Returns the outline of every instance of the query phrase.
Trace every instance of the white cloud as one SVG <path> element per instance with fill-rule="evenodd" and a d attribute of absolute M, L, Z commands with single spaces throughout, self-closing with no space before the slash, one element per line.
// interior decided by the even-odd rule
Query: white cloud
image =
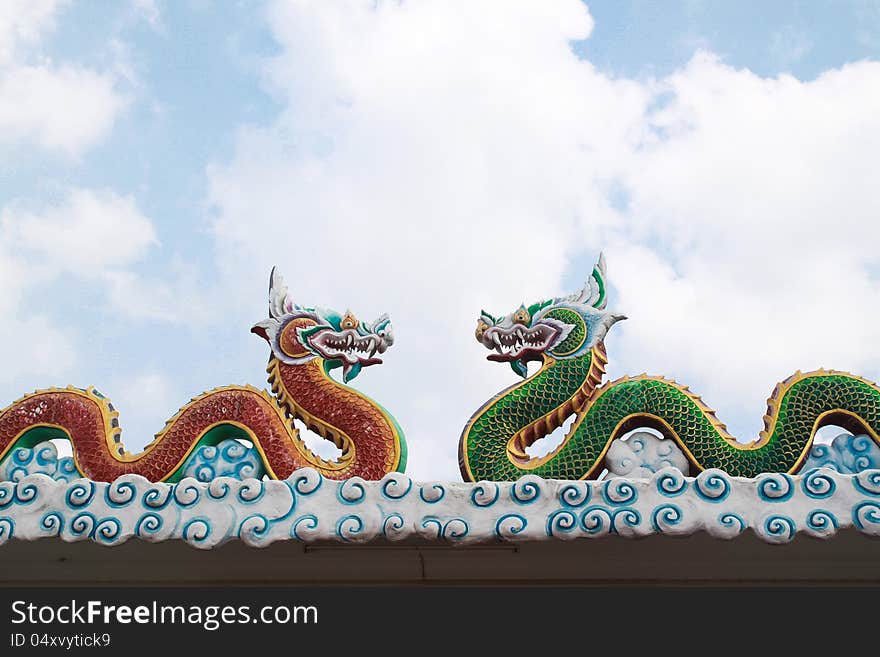
<path fill-rule="evenodd" d="M 5 236 L 5 221 L 0 214 L 0 313 L 4 318 L 0 325 L 0 360 L 3 364 L 5 378 L 11 382 L 36 372 L 52 378 L 68 370 L 76 360 L 72 342 L 67 334 L 52 322 L 50 316 L 51 303 L 35 302 L 30 293 L 31 288 L 42 276 L 41 272 L 28 267 L 15 253 L 15 249 Z M 23 390 L 13 394 L 22 394 Z"/>
<path fill-rule="evenodd" d="M 73 370 L 78 361 L 75 341 L 71 339 L 70 335 L 50 317 L 43 315 L 33 315 L 23 319 L 17 317 L 6 319 L 0 326 L 0 359 L 3 363 L 4 379 L 9 382 L 16 382 L 15 386 L 4 386 L 4 392 L 8 392 L 0 406 L 1 410 L 27 392 L 56 385 L 63 385 L 62 378 Z"/>
<path fill-rule="evenodd" d="M 558 291 L 567 255 L 600 241 L 593 226 L 614 221 L 600 190 L 620 164 L 618 148 L 637 139 L 630 131 L 647 95 L 633 82 L 609 80 L 571 56 L 568 40 L 587 36 L 593 23 L 581 4 L 560 5 L 559 13 L 543 12 L 535 5 L 505 5 L 505 10 L 469 3 L 384 6 L 377 12 L 358 6 L 275 4 L 272 25 L 285 51 L 266 70 L 272 85 L 288 107 L 274 126 L 241 131 L 235 162 L 211 170 L 211 200 L 219 212 L 214 227 L 220 266 L 228 273 L 223 285 L 238 287 L 238 300 L 263 294 L 265 274 L 277 261 L 299 303 L 333 306 L 369 315 L 390 311 L 399 337 L 384 366 L 366 371 L 357 382 L 397 415 L 410 434 L 413 472 L 454 475 L 458 433 L 472 410 L 510 379 L 511 370 L 489 365 L 471 335 L 480 306 L 502 310 Z"/>
<path fill-rule="evenodd" d="M 45 280 L 47 273 L 40 267 L 28 266 L 7 236 L 7 220 L 0 213 L 0 312 L 4 318 L 0 326 L 0 360 L 3 364 L 5 378 L 8 382 L 23 379 L 33 380 L 34 375 L 47 377 L 42 385 L 69 370 L 76 361 L 74 343 L 68 331 L 64 330 L 51 316 L 52 302 L 34 295 L 34 289 Z M 25 390 L 18 390 L 15 394 L 21 394 Z"/>
<path fill-rule="evenodd" d="M 135 266 L 158 241 L 152 221 L 140 212 L 132 196 L 74 187 L 39 201 L 36 197 L 5 199 L 0 207 L 0 309 L 5 317 L 0 332 L 0 356 L 11 394 L 20 394 L 19 385 L 62 385 L 74 366 L 84 366 L 80 354 L 89 338 L 80 334 L 76 321 L 57 312 L 57 289 L 75 290 L 78 283 L 107 290 L 108 307 L 123 316 L 181 322 L 199 305 L 190 302 L 194 285 L 177 268 L 152 279 L 139 274 Z M 65 3 L 40 0 L 11 0 L 0 4 L 0 150 L 14 167 L 21 153 L 37 148 L 77 159 L 105 139 L 130 100 L 120 88 L 138 84 L 129 61 L 127 45 L 117 38 L 110 39 L 106 70 L 87 67 L 69 60 L 53 61 L 47 54 L 48 38 L 59 23 Z M 54 181 L 44 186 L 58 190 Z"/>
<path fill-rule="evenodd" d="M 17 199 L 0 209 L 0 242 L 10 263 L 14 263 L 21 276 L 7 279 L 7 286 L 19 301 L 28 288 L 63 275 L 100 284 L 105 291 L 108 303 L 118 312 L 131 318 L 157 320 L 176 323 L 205 320 L 210 317 L 213 304 L 206 294 L 194 267 L 173 259 L 161 276 L 143 276 L 135 266 L 160 245 L 153 222 L 141 212 L 132 196 L 116 194 L 110 191 L 74 188 L 53 203 L 36 206 Z"/>
<path fill-rule="evenodd" d="M 83 373 L 103 369 L 94 359 L 120 360 L 120 354 L 110 350 L 96 349 L 90 333 L 106 318 L 90 313 L 85 321 L 59 310 L 59 295 L 78 293 L 79 285 L 102 291 L 107 309 L 121 317 L 177 323 L 205 320 L 209 307 L 190 268 L 173 261 L 163 276 L 148 277 L 136 272 L 136 266 L 157 243 L 154 226 L 140 211 L 132 198 L 105 191 L 73 189 L 53 203 L 29 209 L 23 201 L 12 202 L 0 210 L 0 313 L 4 318 L 0 326 L 0 360 L 3 364 L 5 404 L 37 387 L 62 386 L 72 380 L 82 382 Z M 137 451 L 150 441 L 181 401 L 164 373 L 153 371 L 134 373 L 125 369 L 114 379 L 99 382 L 99 389 L 109 391 L 120 409 L 128 448 Z"/>
<path fill-rule="evenodd" d="M 203 325 L 217 319 L 216 310 L 220 305 L 215 297 L 220 292 L 204 283 L 197 268 L 174 258 L 164 269 L 162 276 L 144 276 L 130 269 L 116 269 L 104 271 L 103 278 L 110 302 L 132 319 L 144 319 L 175 324 Z"/>
<path fill-rule="evenodd" d="M 108 191 L 97 192 L 85 189 L 73 189 L 62 204 L 52 205 L 35 212 L 15 204 L 5 207 L 0 214 L 4 241 L 16 250 L 27 250 L 47 259 L 53 266 L 90 276 L 89 272 L 101 272 L 104 268 L 123 266 L 140 259 L 149 247 L 157 244 L 155 230 L 150 220 L 139 211 L 132 197 L 118 195 Z"/>
<path fill-rule="evenodd" d="M 76 156 L 100 142 L 111 130 L 115 120 L 127 105 L 129 99 L 118 89 L 116 73 L 97 71 L 68 62 L 54 63 L 41 50 L 42 41 L 56 24 L 58 11 L 65 3 L 40 0 L 11 0 L 0 7 L 0 146 L 20 142 L 36 144 L 50 151 Z"/>
<path fill-rule="evenodd" d="M 108 132 L 115 118 L 126 103 L 123 97 L 115 92 L 113 78 L 86 69 L 65 65 L 61 66 L 17 66 L 0 73 L 0 140 L 6 143 L 21 140 L 30 140 L 46 148 L 74 155 L 96 143 Z"/>
<path fill-rule="evenodd" d="M 647 120 L 667 135 L 639 153 L 625 179 L 632 198 L 625 229 L 610 252 L 623 309 L 632 319 L 615 344 L 625 366 L 654 369 L 699 382 L 707 398 L 728 411 L 741 412 L 749 421 L 735 423 L 750 438 L 759 427 L 764 402 L 773 384 L 798 368 L 834 367 L 876 376 L 880 367 L 877 351 L 870 346 L 880 341 L 877 243 L 880 238 L 880 191 L 876 185 L 874 160 L 880 141 L 880 64 L 865 62 L 830 71 L 808 83 L 786 76 L 770 80 L 726 66 L 710 55 L 700 54 L 663 85 L 673 100 Z"/>
<path fill-rule="evenodd" d="M 137 265 L 158 242 L 153 222 L 140 211 L 133 197 L 108 191 L 73 187 L 44 199 L 16 198 L 0 203 L 0 311 L 4 318 L 0 328 L 0 355 L 6 382 L 6 397 L 16 396 L 36 386 L 64 385 L 75 368 L 87 371 L 91 325 L 81 332 L 77 317 L 66 316 L 57 309 L 68 300 L 57 297 L 83 287 L 105 291 L 107 307 L 121 316 L 177 322 L 203 318 L 205 305 L 190 267 L 172 261 L 162 275 L 147 278 L 137 270 Z M 0 4 L 0 153 L 8 147 L 13 165 L 17 160 L 15 146 L 27 151 L 35 147 L 76 158 L 105 139 L 129 101 L 119 86 L 138 84 L 129 60 L 127 44 L 117 38 L 110 39 L 106 71 L 89 68 L 70 61 L 54 62 L 46 56 L 46 40 L 59 21 L 60 10 L 68 3 L 39 0 L 10 0 Z M 149 401 L 164 402 L 162 381 L 143 376 L 132 383 L 144 386 L 146 406 L 133 412 L 136 429 L 143 424 L 142 412 L 153 410 Z M 159 16 L 147 6 L 140 7 L 155 26 Z M 58 187 L 51 181 L 46 186 L 57 191 Z"/>
<path fill-rule="evenodd" d="M 248 327 L 263 307 L 267 272 L 278 263 L 299 303 L 351 309 L 367 318 L 390 311 L 398 340 L 381 368 L 370 368 L 354 383 L 398 415 L 410 440 L 410 472 L 420 478 L 455 478 L 458 433 L 472 411 L 514 378 L 508 368 L 487 362 L 471 334 L 480 307 L 496 312 L 562 292 L 570 263 L 605 249 L 614 293 L 610 306 L 631 316 L 608 336 L 611 375 L 651 371 L 690 383 L 744 439 L 755 435 L 771 385 L 798 368 L 836 367 L 879 378 L 878 259 L 880 200 L 873 161 L 880 148 L 880 63 L 863 62 L 827 72 L 807 83 L 788 76 L 763 78 L 702 53 L 664 80 L 612 78 L 574 57 L 569 41 L 588 37 L 593 21 L 581 2 L 560 2 L 552 13 L 542 4 L 478 2 L 398 4 L 272 3 L 269 18 L 281 52 L 265 65 L 265 82 L 285 108 L 269 125 L 241 127 L 233 161 L 208 168 L 219 281 L 208 291 L 191 264 L 173 261 L 163 276 L 145 277 L 137 265 L 159 248 L 156 229 L 130 196 L 75 188 L 47 205 L 10 201 L 0 211 L 0 309 L 8 319 L 0 332 L 0 356 L 7 374 L 58 378 L 76 364 L 78 336 L 50 317 L 51 301 L 34 297 L 62 274 L 101 284 L 112 307 L 131 317 L 206 324 L 217 315 Z M 0 9 L 0 137 L 78 156 L 105 138 L 126 102 L 115 86 L 126 74 L 124 43 L 113 73 L 45 61 L 38 48 L 58 17 L 55 3 L 27 4 L 28 14 Z M 127 430 L 154 433 L 179 403 L 166 374 L 149 371 L 110 385 Z"/>
<path fill-rule="evenodd" d="M 607 77 L 573 55 L 568 41 L 587 37 L 593 21 L 579 2 L 559 3 L 551 13 L 540 3 L 473 3 L 345 4 L 272 3 L 269 18 L 282 52 L 266 65 L 266 82 L 286 108 L 272 125 L 241 129 L 233 162 L 209 169 L 218 259 L 223 286 L 239 306 L 263 289 L 265 271 L 279 263 L 299 302 L 393 314 L 398 340 L 381 368 L 368 369 L 356 383 L 398 415 L 410 439 L 410 471 L 418 477 L 454 478 L 458 435 L 470 412 L 512 379 L 508 369 L 483 361 L 484 352 L 471 338 L 478 309 L 498 311 L 563 292 L 562 278 L 570 259 L 605 248 L 617 296 L 610 304 L 631 316 L 608 338 L 613 374 L 646 370 L 678 377 L 706 396 L 735 430 L 756 431 L 770 387 L 797 367 L 833 366 L 878 375 L 877 286 L 878 194 L 872 161 L 880 145 L 880 65 L 866 62 L 834 70 L 807 84 L 786 75 L 770 80 L 728 66 L 706 53 L 665 79 L 641 81 Z M 621 211 L 609 200 L 622 190 L 628 203 Z"/>
<path fill-rule="evenodd" d="M 57 0 L 7 0 L 0 4 L 0 65 L 10 61 L 16 54 L 18 50 L 37 44 L 45 33 L 54 27 L 57 10 L 65 3 Z"/>

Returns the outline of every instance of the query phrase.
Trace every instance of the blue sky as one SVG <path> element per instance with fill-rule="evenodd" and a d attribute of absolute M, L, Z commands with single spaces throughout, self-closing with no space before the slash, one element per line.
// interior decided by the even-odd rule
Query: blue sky
<path fill-rule="evenodd" d="M 518 7 L 424 3 L 335 4 L 334 3 L 101 2 L 9 3 L 0 12 L 0 147 L 0 292 L 6 295 L 3 357 L 11 363 L 0 392 L 8 402 L 37 386 L 95 384 L 119 404 L 128 448 L 140 449 L 185 400 L 207 388 L 232 383 L 262 384 L 266 349 L 247 329 L 264 316 L 267 269 L 277 263 L 306 305 L 325 305 L 373 316 L 390 310 L 399 341 L 382 367 L 366 371 L 355 383 L 400 417 L 410 439 L 411 471 L 416 477 L 458 478 L 454 463 L 459 428 L 477 406 L 510 380 L 469 341 L 475 314 L 484 305 L 499 310 L 578 287 L 600 249 L 607 251 L 614 292 L 631 318 L 609 340 L 613 374 L 647 370 L 675 376 L 700 389 L 744 440 L 760 428 L 761 401 L 793 365 L 849 368 L 877 378 L 876 336 L 877 258 L 861 242 L 874 242 L 878 195 L 861 181 L 877 131 L 880 2 L 588 2 L 535 3 Z M 512 223 L 521 237 L 496 239 L 473 218 Z M 846 278 L 846 294 L 807 271 L 822 264 Z M 37 71 L 43 76 L 24 102 L 15 82 Z M 820 311 L 809 305 L 811 288 L 838 300 Z M 66 70 L 82 77 L 73 87 L 60 84 Z M 839 180 L 822 172 L 825 167 L 854 173 Z M 818 335 L 791 345 L 790 333 Z M 98 230 L 80 227 L 94 213 Z M 785 238 L 792 232 L 810 237 L 810 243 Z"/>

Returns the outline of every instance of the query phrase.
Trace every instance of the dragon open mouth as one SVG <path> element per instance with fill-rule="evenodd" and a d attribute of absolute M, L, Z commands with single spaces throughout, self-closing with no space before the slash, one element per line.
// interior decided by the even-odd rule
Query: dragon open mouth
<path fill-rule="evenodd" d="M 548 324 L 542 323 L 530 328 L 518 325 L 509 328 L 499 327 L 490 327 L 484 334 L 482 341 L 487 348 L 494 349 L 497 353 L 490 354 L 486 359 L 500 362 L 527 359 L 531 356 L 536 356 L 544 352 L 559 334 L 559 329 Z"/>
<path fill-rule="evenodd" d="M 354 330 L 349 329 L 338 332 L 328 329 L 316 333 L 311 339 L 311 344 L 326 360 L 341 360 L 349 364 L 358 363 L 363 366 L 378 364 L 383 362 L 381 358 L 375 357 L 376 352 L 383 353 L 387 348 L 385 341 L 380 337 L 376 335 L 361 336 Z"/>

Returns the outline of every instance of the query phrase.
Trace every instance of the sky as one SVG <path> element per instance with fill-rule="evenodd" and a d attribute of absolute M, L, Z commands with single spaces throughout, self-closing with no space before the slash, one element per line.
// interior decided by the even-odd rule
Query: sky
<path fill-rule="evenodd" d="M 126 447 L 138 452 L 181 405 L 204 390 L 233 383 L 264 386 L 268 347 L 248 329 L 267 314 L 267 274 L 277 264 L 298 304 L 351 310 L 367 319 L 389 312 L 397 338 L 381 366 L 368 368 L 352 383 L 396 415 L 410 443 L 408 473 L 419 479 L 458 480 L 457 445 L 461 429 L 473 411 L 516 377 L 507 366 L 488 362 L 472 334 L 481 307 L 495 314 L 580 288 L 600 251 L 607 256 L 611 309 L 629 316 L 606 337 L 611 377 L 648 372 L 673 378 L 699 392 L 742 441 L 756 437 L 772 387 L 797 369 L 836 368 L 880 380 L 880 184 L 880 2 L 875 0 L 791 2 L 459 1 L 278 2 L 6 0 L 0 11 L 0 407 L 39 387 L 94 384 L 119 407 Z"/>

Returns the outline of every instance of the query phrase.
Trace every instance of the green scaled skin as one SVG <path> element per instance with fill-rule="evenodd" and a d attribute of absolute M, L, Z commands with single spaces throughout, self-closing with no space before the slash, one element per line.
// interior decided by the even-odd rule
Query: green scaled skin
<path fill-rule="evenodd" d="M 880 389 L 875 383 L 844 372 L 821 370 L 803 374 L 799 372 L 777 385 L 769 400 L 764 429 L 754 443 L 738 443 L 697 395 L 675 382 L 652 376 L 626 377 L 600 387 L 606 361 L 603 341 L 609 327 L 624 317 L 605 312 L 605 264 L 601 257 L 582 292 L 525 307 L 499 319 L 482 312 L 476 334 L 478 341 L 497 352 L 488 358 L 510 363 L 513 370 L 524 377 L 528 360 L 542 360 L 542 366 L 534 375 L 494 396 L 473 415 L 463 430 L 459 446 L 460 470 L 465 481 L 491 480 L 510 481 L 530 473 L 549 479 L 572 480 L 594 478 L 603 470 L 605 453 L 614 439 L 636 428 L 650 427 L 677 442 L 696 471 L 715 467 L 735 476 L 753 477 L 762 472 L 795 472 L 806 457 L 819 427 L 836 424 L 854 433 L 867 433 L 880 443 Z M 578 418 L 559 447 L 542 458 L 530 459 L 524 448 L 558 428 L 574 412 Z"/>

